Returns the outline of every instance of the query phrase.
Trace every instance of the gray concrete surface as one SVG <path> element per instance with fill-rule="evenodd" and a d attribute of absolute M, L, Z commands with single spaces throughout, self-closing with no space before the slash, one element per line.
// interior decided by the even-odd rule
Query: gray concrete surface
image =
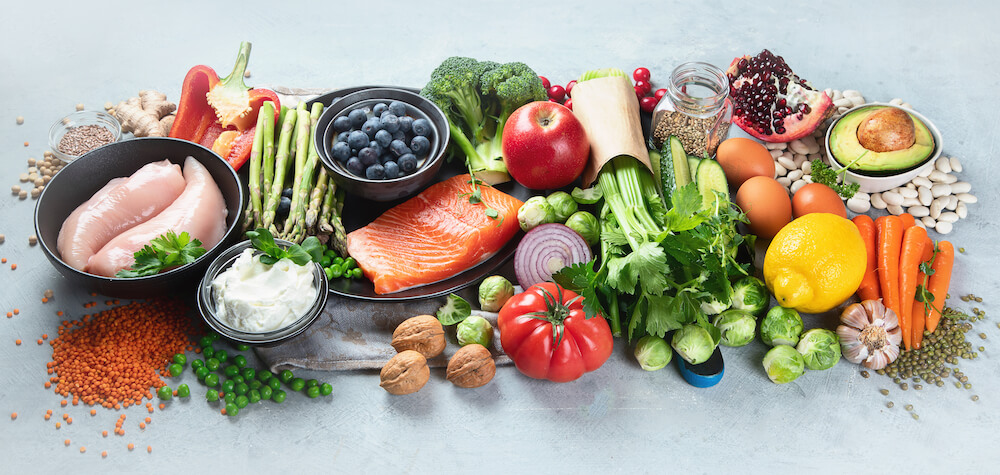
<path fill-rule="evenodd" d="M 194 64 L 210 64 L 225 74 L 242 39 L 253 41 L 250 84 L 334 87 L 374 83 L 420 86 L 440 59 L 455 54 L 526 63 L 560 84 L 594 67 L 650 68 L 658 85 L 680 61 L 699 60 L 726 66 L 733 57 L 767 48 L 785 57 L 796 71 L 820 87 L 861 90 L 870 100 L 905 99 L 937 123 L 947 143 L 946 153 L 961 157 L 979 202 L 948 238 L 968 251 L 957 258 L 952 294 L 981 294 L 990 317 L 976 328 L 989 336 L 979 360 L 961 364 L 975 386 L 970 392 L 949 387 L 903 392 L 882 376 L 864 380 L 848 362 L 780 387 L 769 382 L 761 369 L 762 343 L 726 350 L 727 376 L 717 388 L 697 389 L 685 384 L 673 367 L 652 374 L 641 371 L 619 341 L 613 358 L 598 371 L 566 385 L 529 380 L 512 368 L 503 368 L 492 383 L 480 390 L 456 390 L 437 370 L 421 393 L 406 397 L 388 396 L 373 373 L 314 373 L 336 387 L 332 398 L 289 397 L 284 405 L 264 405 L 233 419 L 223 418 L 201 401 L 202 388 L 187 374 L 196 396 L 156 413 L 145 431 L 136 427 L 146 410 L 129 408 L 125 437 L 101 437 L 99 431 L 112 428 L 118 413 L 102 409 L 92 418 L 87 407 L 59 408 L 60 397 L 42 388 L 51 348 L 34 344 L 43 332 L 55 336 L 59 310 L 78 318 L 89 295 L 68 285 L 45 260 L 39 248 L 27 246 L 34 201 L 0 196 L 0 255 L 9 261 L 0 270 L 0 314 L 19 307 L 19 316 L 0 319 L 0 469 L 4 473 L 56 472 L 329 471 L 337 473 L 460 472 L 636 473 L 835 472 L 988 473 L 996 470 L 1000 369 L 995 303 L 998 299 L 998 179 L 997 51 L 1000 41 L 994 20 L 1000 7 L 988 2 L 753 2 L 520 2 L 126 2 L 5 2 L 0 39 L 0 172 L 5 187 L 16 183 L 28 157 L 43 155 L 49 125 L 81 102 L 93 110 L 152 87 L 176 100 L 185 71 Z M 74 417 L 74 424 L 53 428 L 63 411 Z M 45 288 L 56 291 L 53 303 L 39 303 Z M 902 407 L 911 403 L 921 418 L 915 422 Z M 53 421 L 42 421 L 45 409 L 54 409 Z"/>

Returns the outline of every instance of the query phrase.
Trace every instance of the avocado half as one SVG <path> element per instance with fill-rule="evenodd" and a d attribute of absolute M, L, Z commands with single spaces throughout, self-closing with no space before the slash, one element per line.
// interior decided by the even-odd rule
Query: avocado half
<path fill-rule="evenodd" d="M 860 143 L 858 137 L 858 128 L 871 114 L 889 106 L 872 106 L 853 111 L 839 119 L 830 132 L 830 150 L 835 160 L 844 167 L 851 166 L 849 170 L 875 176 L 898 173 L 916 167 L 933 155 L 936 146 L 933 137 L 926 125 L 918 118 L 907 112 L 914 124 L 915 140 L 913 145 L 906 149 L 887 152 L 875 152 L 864 148 Z"/>

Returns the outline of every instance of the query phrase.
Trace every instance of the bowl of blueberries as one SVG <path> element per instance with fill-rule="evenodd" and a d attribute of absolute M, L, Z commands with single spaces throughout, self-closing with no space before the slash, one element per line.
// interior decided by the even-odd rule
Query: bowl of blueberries
<path fill-rule="evenodd" d="M 415 93 L 395 88 L 370 88 L 341 97 L 326 108 L 316 124 L 321 134 L 315 134 L 315 145 L 321 160 L 335 182 L 349 193 L 375 201 L 391 201 L 412 195 L 429 185 L 442 165 L 445 151 L 450 136 L 446 117 L 436 105 Z"/>

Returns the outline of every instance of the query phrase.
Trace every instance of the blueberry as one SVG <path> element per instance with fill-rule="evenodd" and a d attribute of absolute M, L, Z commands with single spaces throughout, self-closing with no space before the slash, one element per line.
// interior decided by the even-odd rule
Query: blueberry
<path fill-rule="evenodd" d="M 339 133 L 336 138 L 336 142 L 342 142 L 346 143 L 348 140 L 350 133 L 349 131 L 345 131 Z"/>
<path fill-rule="evenodd" d="M 423 136 L 418 136 L 413 137 L 410 143 L 410 147 L 413 153 L 418 156 L 425 156 L 430 149 L 430 142 L 428 138 Z"/>
<path fill-rule="evenodd" d="M 389 161 L 383 164 L 385 179 L 393 179 L 398 177 L 400 173 L 399 167 L 396 162 Z"/>
<path fill-rule="evenodd" d="M 365 169 L 365 176 L 369 179 L 376 180 L 385 178 L 385 171 L 382 165 L 378 164 L 373 164 Z"/>
<path fill-rule="evenodd" d="M 352 127 L 356 128 L 360 128 L 368 118 L 367 115 L 363 109 L 359 108 L 351 111 L 348 115 Z"/>
<path fill-rule="evenodd" d="M 406 133 L 410 133 L 412 130 L 412 126 L 414 119 L 408 116 L 399 116 L 400 130 Z"/>
<path fill-rule="evenodd" d="M 335 119 L 333 124 L 334 130 L 338 132 L 349 131 L 351 127 L 351 120 L 346 116 L 340 116 Z"/>
<path fill-rule="evenodd" d="M 293 187 L 289 187 L 282 190 L 281 195 L 283 197 L 291 198 L 293 191 Z"/>
<path fill-rule="evenodd" d="M 394 101 L 389 104 L 388 108 L 390 112 L 399 117 L 405 116 L 407 108 L 405 103 L 400 101 Z"/>
<path fill-rule="evenodd" d="M 392 139 L 395 140 L 400 140 L 404 142 L 404 143 L 408 142 L 407 138 L 405 133 L 401 131 L 396 132 L 392 134 Z"/>
<path fill-rule="evenodd" d="M 350 158 L 351 154 L 351 147 L 345 142 L 336 142 L 331 149 L 331 154 L 333 158 L 342 163 L 346 162 Z"/>
<path fill-rule="evenodd" d="M 415 135 L 423 136 L 428 137 L 432 132 L 432 128 L 430 122 L 426 119 L 421 118 L 414 120 L 412 125 L 412 129 Z"/>
<path fill-rule="evenodd" d="M 391 109 L 384 103 L 377 103 L 372 109 L 372 111 L 373 115 L 377 117 L 381 115 L 385 111 Z"/>
<path fill-rule="evenodd" d="M 406 154 L 411 152 L 410 148 L 406 146 L 405 142 L 401 140 L 393 140 L 390 144 L 389 149 L 394 155 L 398 157 Z"/>
<path fill-rule="evenodd" d="M 412 154 L 405 154 L 399 158 L 397 162 L 400 169 L 404 174 L 409 174 L 415 171 L 417 167 L 417 161 L 416 157 Z"/>
<path fill-rule="evenodd" d="M 381 156 L 384 152 L 384 147 L 378 143 L 378 142 L 374 140 L 370 142 L 368 147 L 374 150 L 377 156 Z"/>
<path fill-rule="evenodd" d="M 359 150 L 367 146 L 370 140 L 367 134 L 359 130 L 354 131 L 350 132 L 347 143 L 353 149 Z"/>
<path fill-rule="evenodd" d="M 359 176 L 364 176 L 365 167 L 362 163 L 358 157 L 352 157 L 346 162 L 346 167 L 350 173 Z"/>
<path fill-rule="evenodd" d="M 365 167 L 378 163 L 378 154 L 376 154 L 374 150 L 369 147 L 365 147 L 360 150 L 358 154 L 358 158 Z"/>
<path fill-rule="evenodd" d="M 290 210 L 291 204 L 291 197 L 281 196 L 276 212 L 277 215 L 282 216 L 287 216 Z"/>
<path fill-rule="evenodd" d="M 393 114 L 389 113 L 390 114 L 385 114 L 380 118 L 381 127 L 387 131 L 393 133 L 399 130 L 399 121 L 397 116 Z"/>
<path fill-rule="evenodd" d="M 381 130 L 376 133 L 374 138 L 376 142 L 383 147 L 388 147 L 392 140 L 392 134 L 385 130 Z"/>
<path fill-rule="evenodd" d="M 386 163 L 390 161 L 395 161 L 396 157 L 390 153 L 389 152 L 385 152 L 384 154 L 379 157 L 379 159 L 380 163 L 384 165 Z"/>

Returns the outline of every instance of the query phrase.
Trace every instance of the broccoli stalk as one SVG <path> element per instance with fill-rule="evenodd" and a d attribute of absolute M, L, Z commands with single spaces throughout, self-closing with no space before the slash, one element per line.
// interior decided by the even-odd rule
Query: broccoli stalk
<path fill-rule="evenodd" d="M 502 134 L 505 123 L 514 110 L 528 102 L 546 99 L 546 93 L 536 73 L 525 64 L 516 62 L 503 64 L 463 57 L 452 57 L 447 59 L 432 72 L 431 79 L 421 92 L 423 96 L 436 103 L 444 112 L 449 122 L 449 128 L 453 143 L 466 156 L 466 163 L 471 173 L 481 180 L 491 185 L 508 181 L 510 177 L 503 162 L 502 149 Z"/>

